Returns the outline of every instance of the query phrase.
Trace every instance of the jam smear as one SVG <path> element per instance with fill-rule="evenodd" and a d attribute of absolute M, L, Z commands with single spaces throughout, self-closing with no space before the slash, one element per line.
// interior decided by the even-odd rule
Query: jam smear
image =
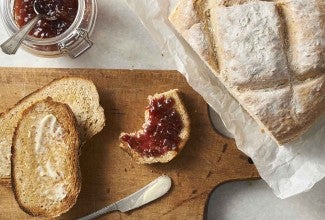
<path fill-rule="evenodd" d="M 38 5 L 36 3 L 37 10 L 50 17 L 54 18 L 54 20 L 43 18 L 39 21 L 31 31 L 28 35 L 38 38 L 51 38 L 60 35 L 68 29 L 71 25 L 75 19 L 77 14 L 78 8 L 78 0 L 40 0 Z M 14 18 L 18 26 L 21 27 L 25 25 L 32 19 L 36 16 L 33 5 L 35 0 L 14 0 Z"/>
<path fill-rule="evenodd" d="M 174 107 L 175 103 L 174 98 L 167 98 L 163 97 L 152 100 L 147 108 L 149 111 L 149 119 L 144 128 L 143 132 L 137 135 L 132 135 L 126 134 L 120 138 L 128 143 L 130 147 L 142 155 L 142 156 L 151 157 L 151 156 L 156 157 L 160 156 L 171 150 L 178 151 L 177 147 L 182 139 L 179 136 L 179 135 L 183 127 L 183 123 L 180 115 Z"/>

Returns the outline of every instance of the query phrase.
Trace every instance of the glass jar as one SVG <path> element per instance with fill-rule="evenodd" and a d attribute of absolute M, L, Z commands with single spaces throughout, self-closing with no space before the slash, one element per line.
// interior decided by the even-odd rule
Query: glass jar
<path fill-rule="evenodd" d="M 78 57 L 91 47 L 93 44 L 89 37 L 91 34 L 94 28 L 97 16 L 97 4 L 96 0 L 78 0 L 78 11 L 76 17 L 74 21 L 68 29 L 63 33 L 57 37 L 41 39 L 42 38 L 36 38 L 28 35 L 23 42 L 22 47 L 27 51 L 36 55 L 48 57 L 52 57 L 61 56 L 67 54 L 71 57 L 74 58 Z M 1 3 L 1 14 L 0 14 L 5 25 L 5 27 L 10 36 L 17 32 L 19 29 L 14 19 L 14 14 L 13 9 L 15 0 L 2 0 Z"/>

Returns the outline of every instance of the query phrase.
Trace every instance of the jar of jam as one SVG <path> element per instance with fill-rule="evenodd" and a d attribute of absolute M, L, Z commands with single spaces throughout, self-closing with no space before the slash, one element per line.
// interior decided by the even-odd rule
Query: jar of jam
<path fill-rule="evenodd" d="M 52 57 L 61 56 L 66 54 L 73 58 L 78 57 L 91 47 L 93 44 L 89 37 L 94 29 L 97 15 L 97 4 L 96 0 L 42 0 L 40 5 L 41 9 L 52 15 L 57 16 L 54 20 L 49 20 L 42 18 L 31 31 L 23 42 L 22 47 L 27 51 L 39 56 Z M 35 0 L 3 0 L 1 3 L 1 16 L 6 29 L 10 36 L 15 33 L 30 20 L 36 16 L 33 6 Z"/>

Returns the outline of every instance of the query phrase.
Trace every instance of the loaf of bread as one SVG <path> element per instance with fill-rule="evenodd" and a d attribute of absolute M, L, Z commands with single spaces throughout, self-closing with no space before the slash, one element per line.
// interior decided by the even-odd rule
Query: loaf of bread
<path fill-rule="evenodd" d="M 37 102 L 24 111 L 16 129 L 13 138 L 11 162 L 12 170 L 12 184 L 15 197 L 22 210 L 31 215 L 42 217 L 56 217 L 69 210 L 76 202 L 81 186 L 81 178 L 79 166 L 79 159 L 80 145 L 79 136 L 77 128 L 77 122 L 73 113 L 68 105 L 57 102 L 49 99 Z"/>
<path fill-rule="evenodd" d="M 146 109 L 145 114 L 145 122 L 142 129 L 137 132 L 129 134 L 125 133 L 121 133 L 120 138 L 121 143 L 120 147 L 128 153 L 134 159 L 141 164 L 162 163 L 166 163 L 168 162 L 178 155 L 185 145 L 190 135 L 190 120 L 188 114 L 180 97 L 178 90 L 174 89 L 163 93 L 153 95 L 148 97 L 149 105 Z"/>
<path fill-rule="evenodd" d="M 261 128 L 271 136 L 279 145 L 287 143 L 302 135 L 325 111 L 325 41 L 324 2 L 320 0 L 280 0 L 276 1 L 240 0 L 180 0 L 177 6 L 169 18 L 175 28 L 206 63 L 233 96 L 259 124 Z"/>
<path fill-rule="evenodd" d="M 10 182 L 10 152 L 14 130 L 16 127 L 19 119 L 21 118 L 22 112 L 36 102 L 50 97 L 55 101 L 61 102 L 69 105 L 77 120 L 78 132 L 79 130 L 81 143 L 83 143 L 102 130 L 105 124 L 105 118 L 103 109 L 99 103 L 99 96 L 95 85 L 89 80 L 76 77 L 66 77 L 54 81 L 24 98 L 20 101 L 12 108 L 0 116 L 0 183 L 8 185 Z"/>

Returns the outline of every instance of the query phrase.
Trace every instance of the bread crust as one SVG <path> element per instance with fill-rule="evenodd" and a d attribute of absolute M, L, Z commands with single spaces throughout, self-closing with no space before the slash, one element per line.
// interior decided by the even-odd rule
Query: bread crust
<path fill-rule="evenodd" d="M 69 106 L 66 104 L 53 101 L 51 98 L 47 98 L 47 99 L 39 101 L 35 103 L 29 107 L 23 112 L 22 117 L 19 121 L 17 126 L 14 132 L 11 150 L 11 177 L 12 189 L 14 193 L 15 198 L 19 206 L 23 211 L 32 216 L 37 217 L 44 217 L 51 218 L 59 216 L 72 208 L 76 202 L 81 189 L 81 173 L 79 165 L 80 143 L 79 133 L 77 129 L 77 122 L 75 117 Z M 70 163 L 71 161 L 71 166 L 75 168 L 75 175 L 72 179 L 75 181 L 70 184 L 75 188 L 67 195 L 67 199 L 64 199 L 60 206 L 54 210 L 48 210 L 34 209 L 26 206 L 26 204 L 24 205 L 22 201 L 22 197 L 27 195 L 21 195 L 17 189 L 19 184 L 15 178 L 17 173 L 15 164 L 18 162 L 16 158 L 17 152 L 16 145 L 18 138 L 18 133 L 20 129 L 22 122 L 26 116 L 35 110 L 35 107 L 40 104 L 46 105 L 54 109 L 57 108 L 59 111 L 60 117 L 59 115 L 55 115 L 58 119 L 59 123 L 66 123 L 69 128 L 69 134 L 68 134 L 72 141 L 71 145 L 75 148 L 71 151 Z M 26 169 L 30 169 L 30 167 L 26 167 Z M 52 111 L 51 114 L 55 114 Z"/>
<path fill-rule="evenodd" d="M 142 164 L 162 163 L 166 163 L 170 161 L 174 158 L 181 152 L 189 138 L 190 134 L 190 121 L 189 117 L 182 100 L 177 89 L 174 89 L 169 91 L 151 96 L 148 97 L 149 104 L 153 99 L 155 99 L 163 97 L 168 98 L 173 98 L 175 101 L 175 107 L 178 113 L 180 114 L 183 125 L 182 131 L 180 132 L 179 137 L 181 138 L 181 142 L 177 148 L 177 151 L 172 150 L 168 151 L 164 154 L 158 157 L 147 157 L 143 156 L 139 153 L 134 150 L 125 142 L 121 138 L 121 137 L 127 133 L 122 132 L 120 136 L 120 142 L 121 142 L 120 147 L 128 153 L 137 163 Z M 145 110 L 145 122 L 142 128 L 144 128 L 147 123 L 149 119 L 149 110 Z M 143 133 L 143 130 L 141 130 L 135 133 L 131 133 L 130 135 L 134 135 Z"/>
<path fill-rule="evenodd" d="M 280 46 L 279 50 L 289 50 L 286 46 L 288 35 L 292 40 L 295 33 L 286 33 L 292 29 L 285 29 L 283 34 L 283 28 L 287 28 L 283 22 L 287 20 L 275 11 L 280 9 L 281 4 L 277 5 L 275 1 L 253 1 L 245 0 L 241 1 L 237 0 L 219 0 L 215 1 L 209 0 L 180 0 L 174 11 L 170 14 L 169 19 L 175 28 L 198 54 L 214 73 L 218 79 L 222 82 L 231 94 L 258 123 L 262 129 L 266 132 L 280 145 L 290 142 L 294 140 L 306 132 L 319 117 L 325 112 L 324 77 L 325 73 L 323 68 L 324 64 L 320 63 L 320 57 L 324 57 L 325 46 L 321 42 L 319 46 L 315 41 L 317 46 L 308 48 L 314 53 L 315 57 L 314 61 L 319 63 L 311 65 L 312 66 L 320 67 L 316 70 L 312 68 L 309 72 L 304 71 L 298 72 L 288 64 L 285 57 L 281 60 L 282 64 L 278 71 L 282 71 L 287 68 L 289 74 L 283 78 L 284 75 L 280 74 L 281 78 L 277 80 L 272 77 L 263 79 L 263 83 L 254 83 L 254 77 L 250 81 L 245 78 L 245 85 L 238 84 L 229 82 L 229 77 L 231 77 L 224 67 L 224 62 L 233 62 L 234 58 L 221 49 L 223 45 L 219 44 L 225 40 L 218 42 L 218 39 L 221 31 L 224 35 L 228 30 L 232 36 L 236 36 L 232 25 L 216 33 L 220 25 L 212 24 L 210 18 L 212 13 L 217 16 L 220 11 L 226 15 L 216 19 L 226 19 L 230 12 L 245 10 L 251 10 L 253 6 L 256 8 L 263 5 L 275 8 L 274 13 L 269 15 L 268 19 L 272 22 L 276 21 L 273 26 L 274 31 L 282 34 L 280 37 L 283 45 L 279 44 L 274 44 L 274 48 L 270 47 L 270 51 Z M 322 19 L 319 24 L 311 25 L 307 30 L 312 31 L 316 32 L 314 37 L 318 41 L 320 36 L 324 36 L 324 22 Z M 318 0 L 311 0 L 316 3 L 313 4 L 314 10 L 321 10 L 313 14 L 324 14 L 324 7 L 315 7 L 320 4 Z M 291 3 L 285 6 L 290 7 L 292 2 L 305 2 L 309 0 L 279 0 L 279 2 Z M 238 17 L 238 22 L 244 22 L 245 17 L 243 13 L 242 16 L 234 16 L 236 17 L 228 20 L 233 23 Z M 305 109 L 303 114 L 298 114 L 296 111 L 298 102 Z M 306 94 L 313 94 L 312 98 L 306 99 L 301 98 L 301 93 Z M 278 91 L 285 91 L 286 95 L 273 96 Z M 285 56 L 291 56 L 291 52 L 285 51 Z M 311 9 L 309 8 L 305 13 L 307 18 Z M 204 51 L 216 51 L 216 53 L 204 53 Z M 297 92 L 297 88 L 303 88 L 303 92 Z M 229 56 L 222 60 L 223 53 Z M 312 85 L 308 81 L 314 81 L 317 83 Z M 314 28 L 318 25 L 322 25 L 320 29 Z M 304 28 L 300 28 L 299 31 L 304 32 Z M 288 103 L 285 109 L 283 103 Z M 235 73 L 240 75 L 242 70 Z M 260 13 L 265 9 L 258 9 Z M 279 73 L 275 72 L 274 78 Z M 250 4 L 250 7 L 246 7 L 246 4 Z M 294 10 L 293 7 L 286 10 Z M 205 16 L 202 16 L 202 12 L 205 12 Z M 259 28 L 257 22 L 255 28 Z M 194 28 L 200 26 L 206 28 Z M 303 32 L 302 36 L 308 36 Z M 270 67 L 270 71 L 276 69 Z M 199 38 L 194 36 L 205 36 Z M 265 12 L 259 15 L 264 16 Z M 238 76 L 232 79 L 237 80 Z M 242 31 L 237 34 L 245 33 Z M 313 32 L 308 34 L 312 36 Z M 304 77 L 300 77 L 303 73 Z"/>
<path fill-rule="evenodd" d="M 321 12 L 321 4 L 325 5 L 324 1 L 322 4 L 319 0 L 277 0 L 276 3 L 280 11 L 283 18 L 283 22 L 286 28 L 286 32 L 288 48 L 287 52 L 288 62 L 291 68 L 295 73 L 296 77 L 302 80 L 314 77 L 321 74 L 325 73 L 325 49 L 324 51 L 325 43 L 324 16 Z"/>
<path fill-rule="evenodd" d="M 11 187 L 11 178 L 1 178 L 0 181 L 0 185 L 3 186 L 7 187 Z"/>

